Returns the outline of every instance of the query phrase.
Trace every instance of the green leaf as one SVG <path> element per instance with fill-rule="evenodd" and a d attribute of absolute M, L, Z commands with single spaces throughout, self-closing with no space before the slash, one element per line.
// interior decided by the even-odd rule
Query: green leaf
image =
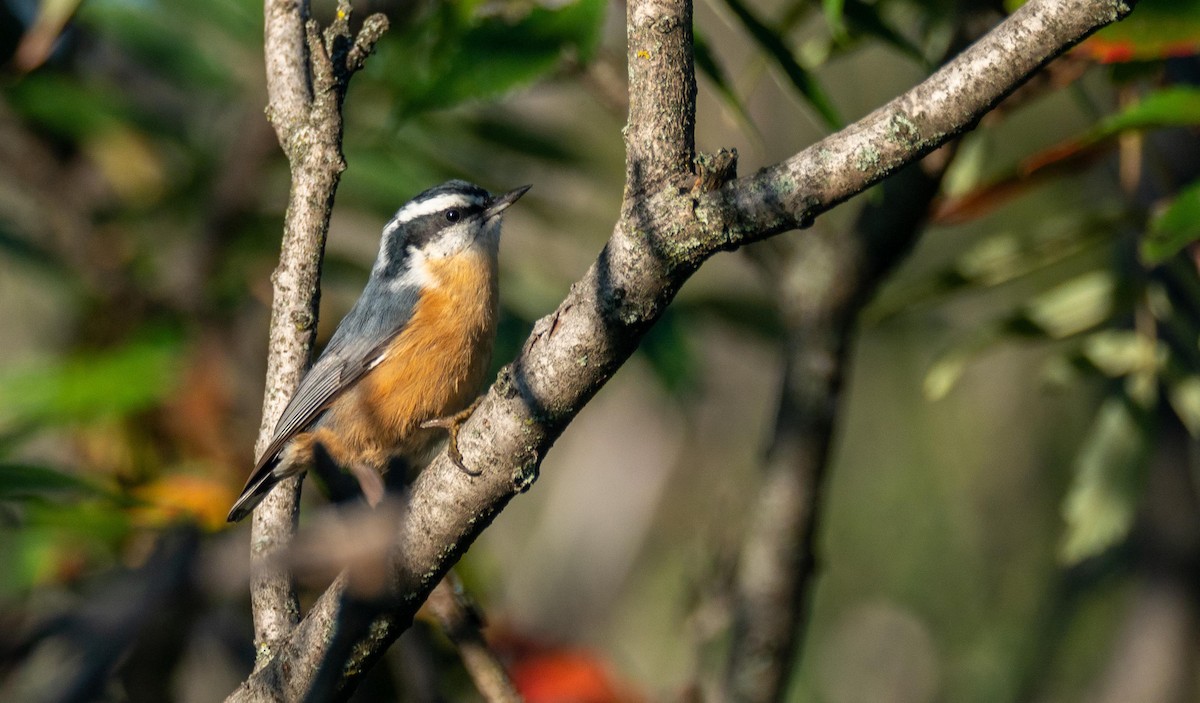
<path fill-rule="evenodd" d="M 1141 241 L 1140 254 L 1143 261 L 1148 264 L 1157 264 L 1161 263 L 1192 243 L 1200 239 L 1200 181 L 1192 183 L 1180 192 L 1171 203 L 1153 217 L 1145 237 Z"/>
<path fill-rule="evenodd" d="M 1148 94 L 1140 101 L 1103 120 L 1089 136 L 1094 140 L 1115 135 L 1125 131 L 1165 127 L 1184 127 L 1200 125 L 1200 89 L 1176 86 L 1159 90 Z"/>
<path fill-rule="evenodd" d="M 161 400 L 172 388 L 178 372 L 179 343 L 173 339 L 160 338 L 136 342 L 119 349 L 78 357 L 57 363 L 32 365 L 0 371 L 0 429 L 24 425 L 52 424 L 119 416 L 145 408 Z"/>
<path fill-rule="evenodd" d="M 845 41 L 848 35 L 844 19 L 844 0 L 822 0 L 822 7 L 826 21 L 830 29 L 831 34 L 836 41 Z"/>
<path fill-rule="evenodd" d="M 1148 336 L 1132 330 L 1109 329 L 1090 334 L 1083 341 L 1082 349 L 1084 357 L 1094 366 L 1107 376 L 1115 378 L 1141 371 L 1155 372 L 1166 363 L 1168 352 L 1166 345 Z"/>
<path fill-rule="evenodd" d="M 394 83 L 403 97 L 402 112 L 409 116 L 420 112 L 450 107 L 469 100 L 495 97 L 527 84 L 559 66 L 567 56 L 581 63 L 589 62 L 598 44 L 606 5 L 603 0 L 577 0 L 553 9 L 534 4 L 523 6 L 523 14 L 482 14 L 488 6 L 479 7 L 473 12 L 468 8 L 442 5 L 433 16 L 416 24 L 408 35 L 380 43 L 377 59 L 367 64 L 372 74 Z"/>
<path fill-rule="evenodd" d="M 866 310 L 867 320 L 872 322 L 890 317 L 918 306 L 937 304 L 953 296 L 981 291 L 1031 277 L 1059 265 L 1073 265 L 1081 259 L 1108 259 L 1107 249 L 1116 235 L 1123 214 L 1081 213 L 1064 217 L 1049 217 L 1038 223 L 1018 231 L 1003 230 L 979 240 L 959 257 L 952 266 L 909 286 L 891 293 Z"/>
<path fill-rule="evenodd" d="M 987 325 L 978 328 L 964 340 L 956 342 L 953 346 L 936 358 L 927 371 L 923 380 L 922 389 L 924 397 L 930 401 L 938 401 L 947 396 L 959 382 L 968 365 L 1004 337 L 1003 330 L 995 325 Z"/>
<path fill-rule="evenodd" d="M 67 494 L 78 494 L 99 495 L 105 493 L 102 489 L 76 476 L 40 466 L 0 463 L 0 500 L 12 500 L 48 497 L 52 495 Z"/>
<path fill-rule="evenodd" d="M 1037 296 L 1025 305 L 1021 316 L 1051 338 L 1062 339 L 1094 327 L 1107 319 L 1112 314 L 1116 284 L 1113 270 L 1097 270 L 1070 279 Z"/>
<path fill-rule="evenodd" d="M 1074 480 L 1064 501 L 1063 508 L 1066 530 L 1060 549 L 1060 558 L 1068 565 L 1099 554 L 1124 538 L 1131 527 L 1142 489 L 1144 464 L 1149 448 L 1148 426 L 1143 411 L 1122 395 L 1112 395 L 1104 401 L 1076 458 Z"/>
<path fill-rule="evenodd" d="M 748 33 L 777 64 L 794 87 L 809 103 L 821 118 L 829 129 L 834 130 L 840 129 L 844 123 L 828 95 L 814 76 L 802 66 L 779 33 L 766 25 L 740 0 L 724 0 L 727 6 L 739 20 Z"/>
<path fill-rule="evenodd" d="M 1167 381 L 1167 393 L 1168 399 L 1177 416 L 1193 438 L 1200 438 L 1200 375 L 1193 374 L 1182 378 Z"/>
<path fill-rule="evenodd" d="M 758 130 L 743 102 L 733 88 L 732 84 L 716 58 L 703 35 L 697 30 L 694 34 L 693 51 L 696 66 L 700 71 L 712 84 L 721 100 L 731 111 L 744 128 L 758 137 Z"/>

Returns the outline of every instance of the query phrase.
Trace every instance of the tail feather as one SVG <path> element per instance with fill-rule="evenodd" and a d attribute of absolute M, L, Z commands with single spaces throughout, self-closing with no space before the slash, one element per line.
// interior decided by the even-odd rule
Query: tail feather
<path fill-rule="evenodd" d="M 276 474 L 274 470 L 274 461 L 260 469 L 256 476 L 253 476 L 239 497 L 233 505 L 227 517 L 227 521 L 231 523 L 238 522 L 250 514 L 253 510 L 265 497 L 274 486 L 281 481 L 283 477 Z"/>

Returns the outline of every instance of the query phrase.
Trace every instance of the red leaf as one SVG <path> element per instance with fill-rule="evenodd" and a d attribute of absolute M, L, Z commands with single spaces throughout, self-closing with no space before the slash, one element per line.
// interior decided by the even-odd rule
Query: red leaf
<path fill-rule="evenodd" d="M 513 665 L 511 672 L 514 684 L 527 703 L 634 703 L 640 699 L 614 682 L 603 663 L 593 656 L 585 652 L 565 650 L 559 650 L 526 656 Z"/>

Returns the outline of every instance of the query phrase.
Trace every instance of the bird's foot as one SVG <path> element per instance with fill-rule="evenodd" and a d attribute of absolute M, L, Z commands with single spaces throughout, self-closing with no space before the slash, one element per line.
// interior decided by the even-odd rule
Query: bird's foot
<path fill-rule="evenodd" d="M 386 491 L 384 481 L 378 470 L 368 465 L 355 463 L 348 467 L 350 472 L 358 482 L 364 497 L 371 508 L 377 507 L 382 500 Z"/>
<path fill-rule="evenodd" d="M 471 476 L 479 476 L 483 472 L 470 470 L 463 462 L 462 456 L 458 448 L 457 439 L 460 428 L 478 407 L 484 398 L 481 396 L 465 409 L 452 415 L 425 421 L 420 426 L 426 429 L 437 428 L 446 430 L 449 434 L 447 453 L 452 463 L 465 473 Z"/>

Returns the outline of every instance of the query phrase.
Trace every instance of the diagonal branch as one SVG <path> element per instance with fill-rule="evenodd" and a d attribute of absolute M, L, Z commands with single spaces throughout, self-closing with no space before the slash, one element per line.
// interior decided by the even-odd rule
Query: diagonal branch
<path fill-rule="evenodd" d="M 363 669 L 411 622 L 414 613 L 440 579 L 509 500 L 532 485 L 547 451 L 568 423 L 626 359 L 691 274 L 712 254 L 800 226 L 973 126 L 980 117 L 1042 65 L 1095 30 L 1128 14 L 1131 6 L 1118 0 L 1032 0 L 945 68 L 879 110 L 778 165 L 709 192 L 692 193 L 682 181 L 688 172 L 694 95 L 690 42 L 679 22 L 690 15 L 685 2 L 630 1 L 629 21 L 664 31 L 658 36 L 636 28 L 630 30 L 631 104 L 650 115 L 631 116 L 629 128 L 631 177 L 621 218 L 604 250 L 554 313 L 538 321 L 517 359 L 505 368 L 459 436 L 459 446 L 468 464 L 482 473 L 468 477 L 443 455 L 422 473 L 413 486 L 407 512 L 398 525 L 392 571 L 395 607 L 357 651 L 366 657 L 345 673 L 350 688 Z M 309 675 L 299 663 L 324 646 L 338 618 L 340 584 L 323 595 L 270 662 L 248 681 L 293 681 Z M 642 52 L 675 75 L 642 76 L 635 67 Z"/>
<path fill-rule="evenodd" d="M 472 601 L 463 591 L 461 581 L 451 572 L 433 590 L 426 602 L 426 607 L 458 650 L 464 666 L 484 701 L 488 703 L 521 703 L 523 699 L 515 687 L 506 668 L 484 637 L 482 616 Z"/>
<path fill-rule="evenodd" d="M 1044 0 L 1025 3 L 1013 15 L 925 81 L 850 126 L 778 164 L 730 184 L 698 204 L 697 217 L 707 224 L 694 248 L 705 257 L 715 248 L 732 248 L 791 229 L 806 227 L 812 219 L 976 125 L 979 119 L 1042 66 L 1101 27 L 1118 20 L 1131 12 L 1133 3 L 1120 0 Z"/>

